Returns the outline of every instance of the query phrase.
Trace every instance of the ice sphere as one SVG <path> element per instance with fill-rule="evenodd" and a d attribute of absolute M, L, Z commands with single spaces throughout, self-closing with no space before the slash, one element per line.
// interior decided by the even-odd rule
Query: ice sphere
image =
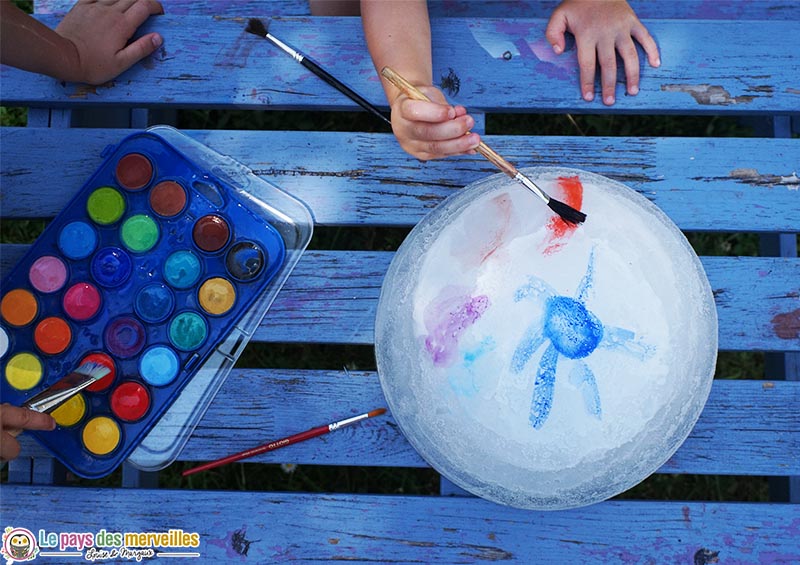
<path fill-rule="evenodd" d="M 495 502 L 523 508 L 554 509 L 577 507 L 604 500 L 629 489 L 663 465 L 687 437 L 709 396 L 717 355 L 717 319 L 713 296 L 701 263 L 679 229 L 652 203 L 628 187 L 604 177 L 576 169 L 537 167 L 522 171 L 553 197 L 582 209 L 589 216 L 582 226 L 566 225 L 524 187 L 500 174 L 475 182 L 442 203 L 413 229 L 394 257 L 384 281 L 376 317 L 375 340 L 379 378 L 392 413 L 411 444 L 432 467 L 465 490 Z"/>

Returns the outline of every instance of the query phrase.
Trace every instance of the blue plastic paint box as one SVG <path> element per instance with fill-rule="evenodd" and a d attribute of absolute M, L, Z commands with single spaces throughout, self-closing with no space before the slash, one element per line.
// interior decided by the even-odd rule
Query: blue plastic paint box
<path fill-rule="evenodd" d="M 102 164 L 3 280 L 0 290 L 0 384 L 3 402 L 19 405 L 88 360 L 108 366 L 111 372 L 52 413 L 59 426 L 53 432 L 29 432 L 73 472 L 88 479 L 107 475 L 132 454 L 131 463 L 148 471 L 164 467 L 177 456 L 310 240 L 312 219 L 304 204 L 259 178 L 238 163 L 209 149 L 174 129 L 162 126 L 131 135 L 104 151 Z"/>

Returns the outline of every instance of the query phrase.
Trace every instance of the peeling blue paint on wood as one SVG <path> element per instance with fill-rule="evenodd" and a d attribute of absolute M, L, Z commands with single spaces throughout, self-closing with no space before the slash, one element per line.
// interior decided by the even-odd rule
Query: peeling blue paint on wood
<path fill-rule="evenodd" d="M 800 98 L 795 92 L 800 86 L 800 54 L 791 40 L 766 42 L 762 37 L 789 38 L 796 32 L 797 22 L 778 20 L 762 22 L 757 28 L 745 21 L 710 21 L 652 20 L 647 25 L 662 50 L 662 66 L 654 69 L 643 63 L 639 95 L 625 97 L 620 86 L 616 106 L 612 110 L 599 102 L 583 102 L 578 84 L 577 56 L 574 50 L 554 58 L 496 58 L 474 39 L 472 30 L 478 25 L 498 42 L 549 52 L 543 35 L 547 20 L 481 20 L 477 22 L 459 17 L 432 20 L 434 76 L 446 76 L 451 68 L 460 78 L 460 89 L 453 102 L 481 111 L 641 112 L 677 112 L 691 108 L 694 113 L 748 113 L 771 112 L 798 113 Z M 298 109 L 308 104 L 331 109 L 358 109 L 357 105 L 272 46 L 244 32 L 244 17 L 171 16 L 167 14 L 149 19 L 141 32 L 159 31 L 165 42 L 157 53 L 108 84 L 96 87 L 68 84 L 5 67 L 0 70 L 0 96 L 7 104 L 36 107 L 131 104 L 141 107 L 218 107 L 226 105 L 252 109 Z M 359 18 L 282 18 L 272 21 L 271 30 L 286 43 L 295 46 L 377 106 L 386 107 L 383 91 L 365 45 Z M 43 21 L 53 27 L 59 20 L 53 16 L 42 16 Z M 725 45 L 725 56 L 719 55 L 719 45 Z"/>
<path fill-rule="evenodd" d="M 163 524 L 200 534 L 199 552 L 203 562 L 228 562 L 279 563 L 285 561 L 342 561 L 444 563 L 482 563 L 495 560 L 528 563 L 545 557 L 552 562 L 602 564 L 625 562 L 692 563 L 700 550 L 718 551 L 721 562 L 749 562 L 760 557 L 789 563 L 800 560 L 796 539 L 800 519 L 791 505 L 610 501 L 573 511 L 547 512 L 522 511 L 474 498 L 440 498 L 432 505 L 429 497 L 227 492 L 222 506 L 217 491 L 119 489 L 114 493 L 114 513 L 102 510 L 108 507 L 108 489 L 4 486 L 4 494 L 16 503 L 3 517 L 11 523 L 33 528 L 46 523 L 49 531 L 74 531 L 78 525 L 88 531 L 159 531 Z M 237 531 L 246 531 L 247 540 L 258 539 L 249 545 L 246 557 L 217 542 Z M 54 515 L 53 508 L 71 508 L 69 517 Z M 683 508 L 690 509 L 691 522 L 682 520 Z"/>
<path fill-rule="evenodd" d="M 682 230 L 761 231 L 800 232 L 800 185 L 795 179 L 800 170 L 800 143 L 797 139 L 677 138 L 611 138 L 555 136 L 485 136 L 488 143 L 517 166 L 569 166 L 588 170 L 620 181 L 655 202 Z M 223 154 L 230 155 L 280 187 L 305 201 L 314 211 L 316 221 L 323 225 L 413 226 L 438 203 L 462 187 L 498 172 L 480 156 L 465 156 L 421 164 L 403 152 L 391 134 L 328 132 L 269 132 L 242 131 L 233 136 L 222 131 L 186 131 L 189 135 Z M 50 166 L 60 169 L 62 185 L 79 187 L 100 162 L 99 155 L 104 146 L 118 142 L 126 134 L 122 130 L 5 128 L 0 133 L 4 161 L 0 175 L 3 191 L 16 197 L 3 200 L 3 213 L 13 217 L 50 217 L 64 206 L 71 194 L 50 179 Z M 313 165 L 297 157 L 304 154 L 314 155 Z M 50 142 L 63 149 L 53 155 Z"/>
<path fill-rule="evenodd" d="M 687 0 L 654 2 L 650 0 L 628 0 L 630 4 L 640 18 L 697 19 L 758 20 L 777 18 L 787 20 L 800 20 L 800 5 L 790 0 Z M 284 0 L 268 2 L 261 0 L 238 0 L 234 3 L 227 0 L 167 0 L 166 6 L 170 14 L 214 14 L 220 16 L 264 16 L 268 15 L 289 16 L 310 16 L 309 0 Z M 505 17 L 547 18 L 561 0 L 493 0 L 486 2 L 474 0 L 428 0 L 429 10 L 432 17 L 496 17 L 501 14 Z M 67 12 L 75 0 L 35 0 L 37 14 Z"/>

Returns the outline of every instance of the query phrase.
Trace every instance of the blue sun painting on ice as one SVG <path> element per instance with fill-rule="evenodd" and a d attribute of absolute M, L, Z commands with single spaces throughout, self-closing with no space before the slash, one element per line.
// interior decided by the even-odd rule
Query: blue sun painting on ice
<path fill-rule="evenodd" d="M 593 283 L 594 269 L 594 249 L 589 256 L 586 272 L 578 287 L 575 297 L 559 295 L 546 281 L 534 276 L 529 276 L 528 282 L 517 289 L 514 296 L 515 303 L 533 300 L 543 302 L 543 314 L 535 318 L 516 347 L 511 360 L 512 373 L 524 374 L 532 357 L 545 343 L 549 342 L 540 358 L 536 372 L 529 418 L 531 425 L 538 430 L 544 425 L 551 411 L 555 389 L 556 371 L 560 356 L 575 361 L 569 377 L 570 383 L 581 391 L 587 412 L 600 419 L 602 415 L 602 406 L 595 375 L 586 360 L 598 348 L 617 349 L 643 360 L 653 354 L 653 347 L 637 339 L 634 332 L 623 328 L 605 326 L 586 304 Z"/>

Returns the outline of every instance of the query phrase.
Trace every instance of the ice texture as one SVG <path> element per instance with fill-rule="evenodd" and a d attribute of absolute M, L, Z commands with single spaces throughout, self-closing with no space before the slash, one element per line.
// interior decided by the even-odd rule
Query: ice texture
<path fill-rule="evenodd" d="M 563 191 L 582 187 L 582 209 L 589 217 L 577 229 L 564 225 L 538 198 L 511 179 L 498 174 L 473 184 L 446 200 L 419 223 L 400 247 L 386 275 L 376 316 L 375 344 L 380 381 L 391 410 L 407 439 L 429 464 L 460 487 L 486 499 L 521 508 L 556 509 L 581 506 L 604 500 L 634 486 L 664 464 L 690 433 L 707 399 L 713 377 L 717 351 L 717 319 L 713 296 L 701 263 L 678 228 L 648 199 L 610 179 L 575 169 L 536 167 L 522 171 L 553 197 L 562 200 L 576 197 Z"/>

